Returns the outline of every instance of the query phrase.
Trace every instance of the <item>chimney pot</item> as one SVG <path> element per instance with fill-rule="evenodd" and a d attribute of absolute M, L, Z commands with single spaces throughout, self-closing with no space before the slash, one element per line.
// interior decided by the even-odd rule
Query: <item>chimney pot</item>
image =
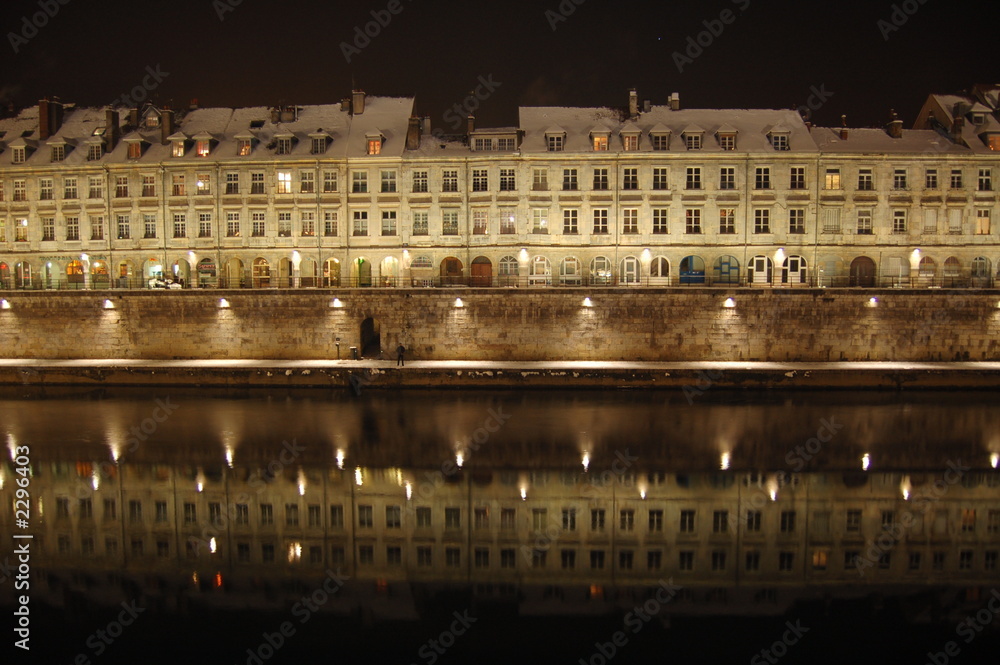
<path fill-rule="evenodd" d="M 406 138 L 406 149 L 411 150 L 416 150 L 420 148 L 421 134 L 421 119 L 415 116 L 411 116 L 408 122 L 408 126 Z"/>
<path fill-rule="evenodd" d="M 680 100 L 679 93 L 675 92 L 671 94 L 669 99 L 670 107 L 672 111 L 676 111 L 680 110 Z"/>
<path fill-rule="evenodd" d="M 629 115 L 632 120 L 638 117 L 638 100 L 637 91 L 634 87 L 629 92 Z"/>
<path fill-rule="evenodd" d="M 423 134 L 430 135 L 432 134 L 431 128 L 432 130 L 431 120 L 430 116 L 424 116 L 422 120 L 423 124 Z"/>
<path fill-rule="evenodd" d="M 365 100 L 366 96 L 364 91 L 360 90 L 354 90 L 352 94 L 352 115 L 362 115 L 365 109 Z"/>
<path fill-rule="evenodd" d="M 169 144 L 168 137 L 174 133 L 174 115 L 172 110 L 168 109 L 164 109 L 161 113 L 161 142 L 164 146 Z"/>
<path fill-rule="evenodd" d="M 475 130 L 475 116 L 470 114 L 467 118 L 467 132 L 470 136 Z"/>

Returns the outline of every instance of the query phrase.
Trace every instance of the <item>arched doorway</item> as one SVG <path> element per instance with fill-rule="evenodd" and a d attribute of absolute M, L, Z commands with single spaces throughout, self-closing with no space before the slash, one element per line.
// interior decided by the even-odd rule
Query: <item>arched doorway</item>
<path fill-rule="evenodd" d="M 246 284 L 244 269 L 244 265 L 241 259 L 237 258 L 231 258 L 225 263 L 224 279 L 225 283 L 223 285 L 224 288 L 244 288 Z"/>
<path fill-rule="evenodd" d="M 317 284 L 317 262 L 307 257 L 300 262 L 300 272 L 301 286 L 304 288 L 314 288 Z"/>
<path fill-rule="evenodd" d="M 452 257 L 447 257 L 441 261 L 440 266 L 441 286 L 452 285 L 459 285 L 463 283 L 464 279 L 464 267 L 462 263 L 458 258 Z"/>
<path fill-rule="evenodd" d="M 937 274 L 937 266 L 935 260 L 928 256 L 925 256 L 920 259 L 918 266 L 918 281 L 917 285 L 923 287 L 927 287 L 935 285 Z"/>
<path fill-rule="evenodd" d="M 43 266 L 42 270 L 43 288 L 48 289 L 52 289 L 55 282 L 53 267 L 52 262 L 46 262 Z"/>
<path fill-rule="evenodd" d="M 362 321 L 360 329 L 361 351 L 361 356 L 369 358 L 377 358 L 381 353 L 380 327 L 378 322 L 370 316 Z"/>
<path fill-rule="evenodd" d="M 109 288 L 110 284 L 110 276 L 108 264 L 104 261 L 94 261 L 91 265 L 91 287 L 96 289 Z"/>
<path fill-rule="evenodd" d="M 371 262 L 362 257 L 353 260 L 352 265 L 352 278 L 355 286 L 360 287 L 370 287 L 372 284 L 372 267 Z"/>
<path fill-rule="evenodd" d="M 84 288 L 85 282 L 84 267 L 81 261 L 75 260 L 67 262 L 66 269 L 66 280 L 69 288 L 74 289 L 80 289 Z"/>
<path fill-rule="evenodd" d="M 470 286 L 487 287 L 491 286 L 492 282 L 492 262 L 486 256 L 478 256 L 472 260 L 471 267 Z"/>
<path fill-rule="evenodd" d="M 217 269 L 215 260 L 210 258 L 203 258 L 197 263 L 198 283 L 201 288 L 213 286 L 217 283 Z"/>
<path fill-rule="evenodd" d="M 498 265 L 498 282 L 500 286 L 517 286 L 519 278 L 519 261 L 513 256 L 508 255 L 501 258 Z"/>
<path fill-rule="evenodd" d="M 171 275 L 174 283 L 178 284 L 182 287 L 186 287 L 190 286 L 190 273 L 191 269 L 189 264 L 186 259 L 179 259 L 174 262 L 171 268 Z"/>
<path fill-rule="evenodd" d="M 0 262 L 0 289 L 7 289 L 11 288 L 10 269 L 8 265 L 4 262 Z"/>
<path fill-rule="evenodd" d="M 946 259 L 943 267 L 944 287 L 949 288 L 967 286 L 963 282 L 961 273 L 962 273 L 961 261 L 956 257 L 953 256 Z"/>
<path fill-rule="evenodd" d="M 988 258 L 980 256 L 973 259 L 971 266 L 971 279 L 973 287 L 988 288 L 991 286 L 991 263 Z"/>
<path fill-rule="evenodd" d="M 764 285 L 771 284 L 773 277 L 773 264 L 771 259 L 766 256 L 759 255 L 752 258 L 748 266 L 748 283 L 752 285 Z"/>
<path fill-rule="evenodd" d="M 549 260 L 543 256 L 533 256 L 529 268 L 529 286 L 544 286 L 551 285 L 551 265 Z"/>
<path fill-rule="evenodd" d="M 612 284 L 613 278 L 613 274 L 611 261 L 606 257 L 602 256 L 598 256 L 591 261 L 590 268 L 590 283 L 596 285 L 608 285 Z"/>
<path fill-rule="evenodd" d="M 293 265 L 290 259 L 286 257 L 282 257 L 279 261 L 278 266 L 278 280 L 276 286 L 279 288 L 290 288 L 294 286 L 293 279 Z"/>
<path fill-rule="evenodd" d="M 253 260 L 252 269 L 252 288 L 269 288 L 271 284 L 270 266 L 266 259 L 259 257 Z"/>
<path fill-rule="evenodd" d="M 322 283 L 323 287 L 335 287 L 340 286 L 341 272 L 341 265 L 339 260 L 335 258 L 329 258 L 324 262 Z"/>
<path fill-rule="evenodd" d="M 670 282 L 670 267 L 669 262 L 665 257 L 657 256 L 652 259 L 650 263 L 649 274 L 649 284 L 652 286 L 667 286 Z"/>
<path fill-rule="evenodd" d="M 380 286 L 387 287 L 394 287 L 399 286 L 399 261 L 394 257 L 385 257 L 380 264 Z"/>
<path fill-rule="evenodd" d="M 781 284 L 792 286 L 798 285 L 807 284 L 807 267 L 805 258 L 793 255 L 786 258 L 782 265 Z"/>
<path fill-rule="evenodd" d="M 705 284 L 705 264 L 702 258 L 696 255 L 689 255 L 682 259 L 680 265 L 680 284 Z"/>
<path fill-rule="evenodd" d="M 736 258 L 730 255 L 726 255 L 716 259 L 713 265 L 713 282 L 717 284 L 739 284 L 740 280 L 740 263 Z"/>
<path fill-rule="evenodd" d="M 32 274 L 30 264 L 27 262 L 18 262 L 15 266 L 15 270 L 14 285 L 16 289 L 30 289 L 32 285 Z"/>
<path fill-rule="evenodd" d="M 628 256 L 622 259 L 620 267 L 619 282 L 620 285 L 631 286 L 639 285 L 641 280 L 641 264 L 638 258 L 632 256 Z"/>
<path fill-rule="evenodd" d="M 870 257 L 861 256 L 854 259 L 851 264 L 850 269 L 850 286 L 870 288 L 875 286 L 876 276 L 876 268 L 875 263 Z"/>
<path fill-rule="evenodd" d="M 581 262 L 575 257 L 566 257 L 560 262 L 559 279 L 559 283 L 574 286 L 579 286 L 582 282 L 582 271 Z"/>

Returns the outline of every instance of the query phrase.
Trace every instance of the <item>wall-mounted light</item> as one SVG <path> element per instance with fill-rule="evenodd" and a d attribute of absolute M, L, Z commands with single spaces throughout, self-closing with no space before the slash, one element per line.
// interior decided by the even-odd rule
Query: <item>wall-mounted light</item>
<path fill-rule="evenodd" d="M 727 470 L 730 468 L 731 460 L 731 456 L 729 452 L 725 452 L 721 454 L 720 465 L 720 470 Z"/>
<path fill-rule="evenodd" d="M 103 308 L 107 310 L 108 309 L 114 309 L 114 303 L 109 299 L 105 299 L 103 304 Z"/>
<path fill-rule="evenodd" d="M 583 308 L 584 307 L 593 307 L 593 304 L 591 298 L 587 297 L 585 297 L 582 303 Z"/>
<path fill-rule="evenodd" d="M 723 307 L 728 308 L 736 308 L 736 303 L 735 301 L 731 296 L 724 301 L 723 306 Z"/>
<path fill-rule="evenodd" d="M 454 307 L 457 308 L 462 308 L 464 307 L 464 303 L 461 298 L 456 298 L 455 300 Z"/>
<path fill-rule="evenodd" d="M 219 308 L 225 309 L 230 308 L 230 304 L 229 301 L 225 298 L 220 298 L 219 303 Z"/>
<path fill-rule="evenodd" d="M 997 469 L 1000 462 L 1000 454 L 996 453 L 992 453 L 990 456 L 990 463 L 992 468 Z"/>
<path fill-rule="evenodd" d="M 0 299 L 0 310 L 7 310 L 11 309 L 11 305 L 7 299 Z"/>
<path fill-rule="evenodd" d="M 340 308 L 344 307 L 342 301 L 338 298 L 333 298 L 333 300 L 331 301 L 329 306 L 332 308 Z"/>
<path fill-rule="evenodd" d="M 870 307 L 877 307 L 879 303 L 879 302 L 878 298 L 873 296 L 867 301 L 867 306 Z"/>
<path fill-rule="evenodd" d="M 868 471 L 870 467 L 871 463 L 871 459 L 869 454 L 865 453 L 861 458 L 862 466 L 862 471 Z"/>

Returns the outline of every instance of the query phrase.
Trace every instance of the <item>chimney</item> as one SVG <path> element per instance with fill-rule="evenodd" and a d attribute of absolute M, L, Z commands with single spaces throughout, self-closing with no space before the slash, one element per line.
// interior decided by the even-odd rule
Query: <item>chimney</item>
<path fill-rule="evenodd" d="M 470 114 L 467 118 L 467 134 L 471 135 L 475 130 L 475 116 Z"/>
<path fill-rule="evenodd" d="M 349 97 L 346 97 L 341 100 L 341 106 L 340 110 L 343 112 L 350 112 L 350 107 L 351 101 Z"/>
<path fill-rule="evenodd" d="M 672 111 L 676 111 L 680 110 L 680 102 L 679 93 L 675 92 L 670 95 L 669 101 L 670 107 Z"/>
<path fill-rule="evenodd" d="M 423 126 L 422 133 L 429 136 L 432 132 L 431 120 L 430 116 L 424 116 L 422 120 Z"/>
<path fill-rule="evenodd" d="M 846 115 L 842 115 L 841 120 L 840 139 L 845 141 L 848 140 L 849 132 L 847 125 Z"/>
<path fill-rule="evenodd" d="M 277 124 L 281 119 L 281 114 L 280 107 L 274 107 L 270 109 L 270 120 L 272 124 Z"/>
<path fill-rule="evenodd" d="M 411 116 L 408 122 L 408 126 L 406 138 L 406 150 L 415 150 L 419 149 L 421 140 L 421 119 L 415 116 Z"/>
<path fill-rule="evenodd" d="M 106 152 L 110 153 L 117 145 L 121 136 L 120 120 L 118 111 L 110 108 L 106 110 L 105 138 L 106 144 Z"/>
<path fill-rule="evenodd" d="M 131 108 L 129 111 L 129 125 L 132 130 L 138 129 L 139 125 L 139 108 Z"/>
<path fill-rule="evenodd" d="M 954 118 L 952 129 L 953 140 L 958 143 L 961 139 L 961 137 L 964 127 L 965 123 L 965 119 L 962 115 Z"/>
<path fill-rule="evenodd" d="M 360 115 L 364 113 L 365 107 L 365 92 L 361 90 L 354 90 L 352 94 L 352 115 Z"/>
<path fill-rule="evenodd" d="M 647 99 L 643 101 L 643 112 L 648 114 L 651 110 L 651 101 Z"/>
<path fill-rule="evenodd" d="M 891 137 L 895 139 L 902 138 L 903 125 L 903 121 L 897 118 L 893 118 L 888 125 L 888 132 Z"/>
<path fill-rule="evenodd" d="M 190 102 L 189 107 L 189 111 L 193 111 L 198 109 L 199 107 L 198 100 L 197 98 L 193 98 Z"/>
<path fill-rule="evenodd" d="M 280 118 L 281 122 L 292 122 L 297 120 L 297 114 L 298 106 L 288 106 L 280 108 Z"/>
<path fill-rule="evenodd" d="M 49 111 L 49 130 L 51 135 L 56 134 L 60 129 L 63 121 L 64 107 L 57 96 L 49 101 L 48 107 Z"/>
<path fill-rule="evenodd" d="M 638 116 L 638 98 L 636 88 L 629 89 L 628 106 L 628 110 L 630 119 L 635 120 Z"/>
<path fill-rule="evenodd" d="M 161 117 L 161 142 L 164 146 L 169 144 L 168 137 L 174 133 L 174 114 L 172 110 L 168 109 L 163 109 Z"/>
<path fill-rule="evenodd" d="M 39 138 L 42 140 L 46 140 L 52 135 L 52 131 L 50 128 L 50 111 L 48 98 L 39 100 L 38 105 L 39 127 Z"/>

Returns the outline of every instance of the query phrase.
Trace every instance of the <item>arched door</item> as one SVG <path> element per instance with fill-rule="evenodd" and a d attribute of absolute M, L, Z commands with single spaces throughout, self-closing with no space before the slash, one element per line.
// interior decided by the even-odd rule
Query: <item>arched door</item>
<path fill-rule="evenodd" d="M 276 286 L 280 288 L 290 288 L 294 286 L 292 273 L 293 265 L 290 259 L 286 257 L 283 257 L 279 259 L 278 270 L 279 274 Z"/>
<path fill-rule="evenodd" d="M 306 258 L 300 262 L 300 272 L 301 286 L 304 288 L 311 288 L 317 286 L 317 264 L 315 260 Z"/>
<path fill-rule="evenodd" d="M 252 269 L 252 288 L 269 288 L 271 284 L 270 266 L 266 259 L 259 257 L 253 260 Z"/>
<path fill-rule="evenodd" d="M 703 260 L 700 256 L 690 255 L 682 259 L 680 265 L 680 284 L 704 284 L 705 280 L 705 264 Z"/>
<path fill-rule="evenodd" d="M 329 258 L 324 263 L 322 285 L 327 288 L 340 286 L 341 270 L 341 265 L 339 260 L 335 258 Z"/>
<path fill-rule="evenodd" d="M 30 289 L 32 285 L 32 276 L 31 267 L 29 263 L 25 261 L 15 264 L 15 269 L 14 286 L 18 289 Z"/>
<path fill-rule="evenodd" d="M 850 285 L 858 287 L 870 288 L 875 286 L 876 274 L 876 269 L 875 262 L 869 257 L 862 256 L 854 259 L 851 264 L 850 269 Z"/>
<path fill-rule="evenodd" d="M 740 263 L 736 258 L 730 255 L 726 255 L 716 259 L 713 268 L 713 279 L 715 284 L 739 284 L 740 278 Z"/>
<path fill-rule="evenodd" d="M 178 259 L 172 266 L 171 272 L 174 283 L 186 288 L 190 286 L 190 264 L 184 259 Z"/>
<path fill-rule="evenodd" d="M 104 261 L 93 261 L 91 265 L 91 286 L 98 289 L 109 288 L 110 280 L 109 265 Z"/>
<path fill-rule="evenodd" d="M 640 284 L 641 276 L 641 264 L 638 258 L 632 256 L 628 256 L 622 259 L 620 270 L 620 285 L 628 285 L 635 286 Z"/>
<path fill-rule="evenodd" d="M 753 285 L 764 285 L 771 284 L 773 276 L 773 265 L 772 260 L 768 257 L 759 255 L 751 258 L 748 268 L 748 282 Z"/>
<path fill-rule="evenodd" d="M 4 262 L 0 262 L 0 289 L 7 289 L 11 288 L 10 269 L 8 265 Z"/>
<path fill-rule="evenodd" d="M 244 271 L 244 263 L 238 258 L 232 258 L 226 262 L 225 271 L 225 288 L 245 288 L 246 282 Z"/>
<path fill-rule="evenodd" d="M 492 262 L 486 256 L 480 256 L 473 259 L 471 265 L 470 286 L 487 287 L 491 286 L 492 282 Z"/>
<path fill-rule="evenodd" d="M 649 284 L 653 286 L 667 286 L 670 282 L 670 267 L 669 262 L 665 257 L 657 256 L 652 259 L 650 263 Z"/>
<path fill-rule="evenodd" d="M 464 279 L 464 267 L 462 263 L 458 258 L 452 257 L 447 257 L 441 261 L 440 268 L 441 285 L 459 285 L 463 283 Z"/>
<path fill-rule="evenodd" d="M 803 257 L 794 255 L 786 258 L 782 265 L 782 271 L 781 280 L 782 284 L 792 286 L 799 285 L 807 283 L 807 270 L 806 261 Z"/>

